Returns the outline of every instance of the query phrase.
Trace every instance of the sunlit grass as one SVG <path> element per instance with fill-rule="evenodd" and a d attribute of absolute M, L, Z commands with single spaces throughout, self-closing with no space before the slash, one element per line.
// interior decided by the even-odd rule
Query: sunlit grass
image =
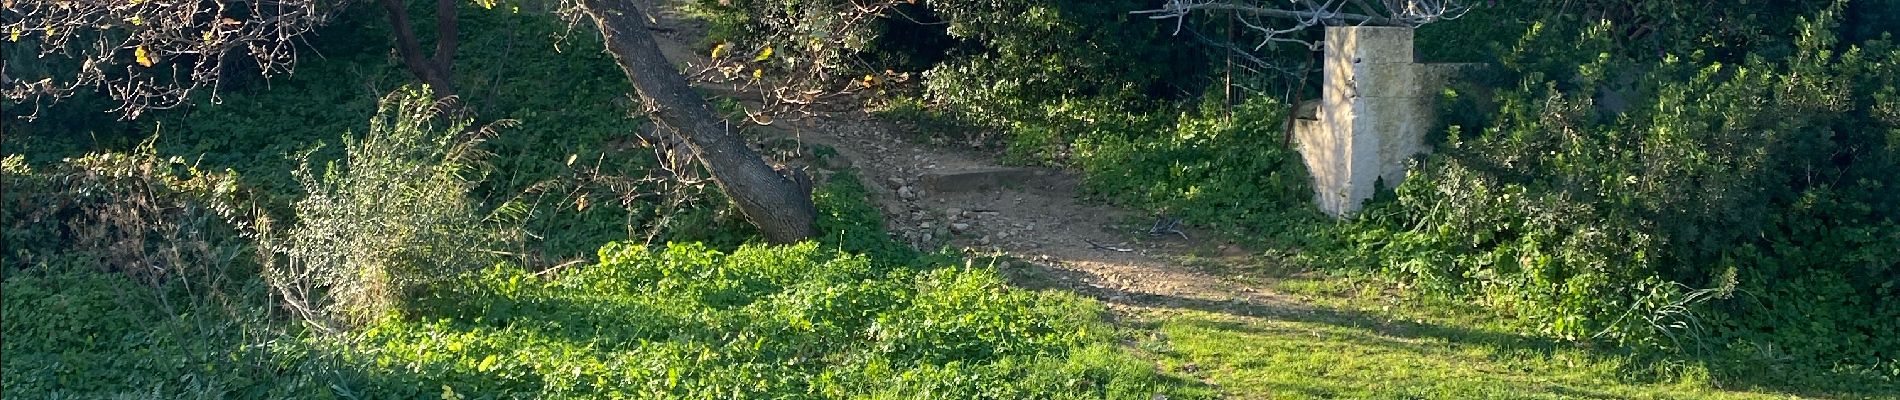
<path fill-rule="evenodd" d="M 1227 397 L 1276 399 L 1347 398 L 1463 399 L 1476 398 L 1541 399 L 1660 398 L 1756 399 L 1791 397 L 1785 394 L 1723 390 L 1710 383 L 1708 370 L 1691 363 L 1648 359 L 1613 349 L 1515 334 L 1499 319 L 1468 305 L 1414 298 L 1389 291 L 1390 286 L 1356 278 L 1292 278 L 1273 285 L 1304 305 L 1268 313 L 1235 313 L 1218 310 L 1159 309 L 1135 317 L 1143 325 L 1141 347 L 1168 371 L 1185 374 L 1212 385 Z"/>

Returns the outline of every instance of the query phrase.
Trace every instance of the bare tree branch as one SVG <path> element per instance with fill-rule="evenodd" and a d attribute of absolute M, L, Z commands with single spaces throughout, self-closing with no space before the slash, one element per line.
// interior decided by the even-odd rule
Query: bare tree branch
<path fill-rule="evenodd" d="M 1442 20 L 1459 18 L 1469 7 L 1456 0 L 1378 0 L 1376 5 L 1366 0 L 1308 0 L 1260 2 L 1245 0 L 1171 0 L 1160 8 L 1130 12 L 1136 15 L 1147 15 L 1149 19 L 1175 19 L 1177 35 L 1186 26 L 1187 17 L 1195 13 L 1218 13 L 1231 14 L 1234 19 L 1259 37 L 1254 47 L 1256 51 L 1272 43 L 1299 43 L 1311 49 L 1320 48 L 1320 43 L 1291 36 L 1311 28 L 1326 26 L 1369 25 L 1414 27 Z M 1344 11 L 1348 4 L 1358 9 L 1357 13 Z"/>
<path fill-rule="evenodd" d="M 296 58 L 294 39 L 325 23 L 347 0 L 6 0 L 0 3 L 0 33 L 8 43 L 5 77 L 0 80 L 0 95 L 14 103 L 31 102 L 35 108 L 88 87 L 103 91 L 122 104 L 111 111 L 131 119 L 146 110 L 170 108 L 186 102 L 193 91 L 210 86 L 215 102 L 218 77 L 231 61 L 225 55 L 245 51 L 266 76 L 289 72 Z"/>
<path fill-rule="evenodd" d="M 1321 21 L 1338 21 L 1379 25 L 1402 25 L 1398 20 L 1370 15 L 1339 12 L 1336 1 L 1325 4 L 1316 4 L 1306 0 L 1297 5 L 1300 9 L 1285 9 L 1245 4 L 1240 4 L 1210 0 L 1173 0 L 1160 9 L 1131 12 L 1134 14 L 1150 14 L 1149 19 L 1181 18 L 1195 11 L 1222 11 L 1249 14 L 1274 18 L 1299 20 L 1304 24 L 1316 25 Z"/>

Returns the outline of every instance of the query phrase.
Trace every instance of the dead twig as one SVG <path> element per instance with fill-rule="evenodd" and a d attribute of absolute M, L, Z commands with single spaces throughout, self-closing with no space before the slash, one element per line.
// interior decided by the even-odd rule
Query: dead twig
<path fill-rule="evenodd" d="M 1188 236 L 1183 232 L 1179 230 L 1181 219 L 1169 217 L 1163 215 L 1145 232 L 1150 236 L 1160 236 L 1168 234 L 1174 234 L 1179 235 L 1183 240 L 1188 240 Z"/>
<path fill-rule="evenodd" d="M 1135 250 L 1131 248 L 1108 246 L 1086 239 L 1082 239 L 1091 246 L 1092 249 L 1101 250 L 1106 250 L 1120 252 L 1132 252 Z"/>

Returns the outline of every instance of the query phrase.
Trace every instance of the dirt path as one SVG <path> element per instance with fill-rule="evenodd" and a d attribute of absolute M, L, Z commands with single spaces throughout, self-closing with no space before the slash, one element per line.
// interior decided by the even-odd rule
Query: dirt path
<path fill-rule="evenodd" d="M 1187 265 L 1186 260 L 1196 258 L 1219 263 L 1247 262 L 1244 251 L 1184 229 L 1184 234 L 1148 235 L 1153 216 L 1083 201 L 1076 177 L 1066 171 L 1002 166 L 986 155 L 965 150 L 912 142 L 901 128 L 857 112 L 814 119 L 794 129 L 801 140 L 833 147 L 857 169 L 869 187 L 877 188 L 874 200 L 885 210 L 888 230 L 897 238 L 929 250 L 946 245 L 977 255 L 1000 255 L 1012 260 L 1002 267 L 1019 284 L 1040 288 L 1058 287 L 1084 293 L 1118 305 L 1170 307 L 1176 302 L 1276 304 L 1285 303 L 1275 296 Z"/>
<path fill-rule="evenodd" d="M 1046 168 L 1002 166 L 993 156 L 969 149 L 913 142 L 919 135 L 851 107 L 855 111 L 833 112 L 797 121 L 781 120 L 764 129 L 807 143 L 834 148 L 848 166 L 855 169 L 887 217 L 887 230 L 896 238 L 927 250 L 949 245 L 975 256 L 998 256 L 1007 261 L 998 266 L 1018 285 L 1035 289 L 1064 289 L 1097 298 L 1119 309 L 1185 308 L 1237 311 L 1254 315 L 1305 311 L 1305 307 L 1254 284 L 1248 284 L 1189 265 L 1244 265 L 1252 263 L 1247 251 L 1182 226 L 1182 234 L 1148 235 L 1155 216 L 1087 202 L 1080 195 L 1077 178 L 1070 172 Z M 670 9 L 661 8 L 656 34 L 668 58 L 690 70 L 709 61 L 692 48 L 705 30 Z M 713 91 L 732 93 L 731 89 L 702 85 Z"/>

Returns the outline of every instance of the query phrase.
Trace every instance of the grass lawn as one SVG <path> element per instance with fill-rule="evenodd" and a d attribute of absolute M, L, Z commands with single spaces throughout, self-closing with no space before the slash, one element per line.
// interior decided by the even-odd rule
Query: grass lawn
<path fill-rule="evenodd" d="M 1206 307 L 1202 309 L 1149 309 L 1133 315 L 1141 350 L 1165 370 L 1197 378 L 1229 398 L 1270 399 L 1341 398 L 1436 399 L 1653 399 L 1698 398 L 1717 399 L 1824 398 L 1897 398 L 1891 384 L 1841 381 L 1816 387 L 1726 389 L 1717 384 L 1706 367 L 1689 361 L 1645 359 L 1618 350 L 1515 334 L 1496 318 L 1469 304 L 1412 298 L 1392 292 L 1389 286 L 1355 277 L 1291 278 L 1270 285 L 1310 305 L 1303 309 L 1264 310 L 1246 307 Z"/>

